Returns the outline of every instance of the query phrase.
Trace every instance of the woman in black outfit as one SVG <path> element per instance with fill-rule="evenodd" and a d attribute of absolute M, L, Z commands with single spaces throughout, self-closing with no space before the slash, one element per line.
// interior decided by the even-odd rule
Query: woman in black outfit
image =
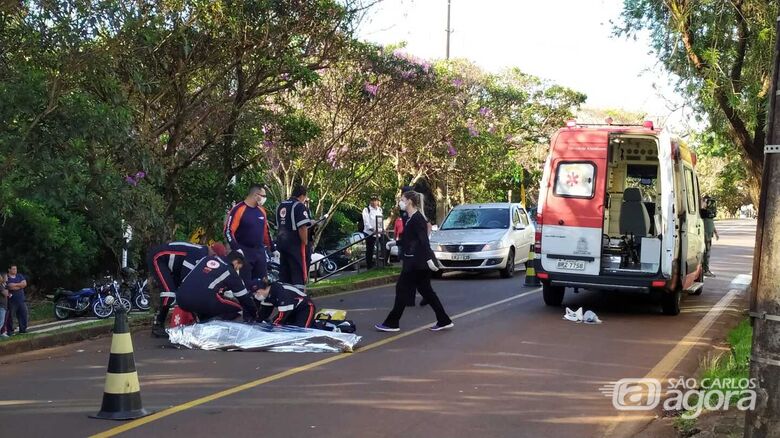
<path fill-rule="evenodd" d="M 400 330 L 399 323 L 407 303 L 413 302 L 416 289 L 436 313 L 437 323 L 430 329 L 436 331 L 452 328 L 454 325 L 444 309 L 437 295 L 431 285 L 431 273 L 438 270 L 428 237 L 427 222 L 421 211 L 421 194 L 413 191 L 407 191 L 402 197 L 399 203 L 400 209 L 407 211 L 409 218 L 404 227 L 403 240 L 402 271 L 396 286 L 396 293 L 394 306 L 384 323 L 375 325 L 376 330 L 387 332 L 395 332 Z"/>

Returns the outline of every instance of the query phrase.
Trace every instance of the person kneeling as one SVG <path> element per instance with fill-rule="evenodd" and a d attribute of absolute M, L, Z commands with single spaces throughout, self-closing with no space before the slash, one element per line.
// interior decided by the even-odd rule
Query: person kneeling
<path fill-rule="evenodd" d="M 260 280 L 253 287 L 254 298 L 260 302 L 259 320 L 267 320 L 271 315 L 275 307 L 279 311 L 273 322 L 276 325 L 284 325 L 310 328 L 314 322 L 315 306 L 309 297 L 301 290 L 291 285 L 277 282 L 268 284 Z"/>
<path fill-rule="evenodd" d="M 238 273 L 244 265 L 244 257 L 240 251 L 232 251 L 227 257 L 227 261 L 217 256 L 206 257 L 199 261 L 182 283 L 176 293 L 176 301 L 181 309 L 196 314 L 201 322 L 211 318 L 218 317 L 227 320 L 235 319 L 243 309 L 243 318 L 245 322 L 253 322 L 257 315 L 257 308 Z M 224 292 L 229 290 L 238 303 L 232 301 L 224 296 Z"/>

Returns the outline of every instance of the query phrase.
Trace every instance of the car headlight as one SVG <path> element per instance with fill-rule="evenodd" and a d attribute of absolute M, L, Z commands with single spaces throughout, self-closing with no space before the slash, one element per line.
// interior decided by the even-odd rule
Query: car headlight
<path fill-rule="evenodd" d="M 497 241 L 493 241 L 488 243 L 484 246 L 483 251 L 489 251 L 498 250 L 503 248 L 503 242 L 499 240 Z"/>
<path fill-rule="evenodd" d="M 430 243 L 430 247 L 432 251 L 441 252 L 443 251 L 440 244 L 435 243 Z"/>

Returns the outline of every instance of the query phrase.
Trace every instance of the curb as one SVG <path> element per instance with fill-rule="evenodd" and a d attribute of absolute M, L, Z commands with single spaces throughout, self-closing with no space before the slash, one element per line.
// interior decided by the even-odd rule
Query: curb
<path fill-rule="evenodd" d="M 311 297 L 322 297 L 342 292 L 348 292 L 372 287 L 388 285 L 396 282 L 401 274 L 392 274 L 386 276 L 363 280 L 347 284 L 335 286 L 327 286 L 320 288 L 312 288 L 308 290 L 308 295 Z"/>
<path fill-rule="evenodd" d="M 53 333 L 49 335 L 44 335 L 36 336 L 20 341 L 16 341 L 0 342 L 0 356 L 15 354 L 49 348 L 103 336 L 111 333 L 114 325 L 112 318 L 109 318 L 107 323 L 103 325 L 59 333 Z M 135 318 L 130 321 L 131 331 L 133 332 L 145 329 L 151 324 L 151 317 L 146 318 Z"/>

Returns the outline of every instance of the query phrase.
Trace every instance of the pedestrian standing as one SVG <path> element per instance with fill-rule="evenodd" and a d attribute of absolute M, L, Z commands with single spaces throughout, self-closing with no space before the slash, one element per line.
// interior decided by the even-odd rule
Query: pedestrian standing
<path fill-rule="evenodd" d="M 438 322 L 429 329 L 436 331 L 452 328 L 454 325 L 444 309 L 437 295 L 431 285 L 431 273 L 438 270 L 428 237 L 427 221 L 423 215 L 422 194 L 412 191 L 404 193 L 399 203 L 400 209 L 406 211 L 409 217 L 405 225 L 402 250 L 402 271 L 396 286 L 396 293 L 394 306 L 383 323 L 375 325 L 376 330 L 387 332 L 395 332 L 400 330 L 399 323 L 405 308 L 409 302 L 413 300 L 416 289 L 430 305 L 436 316 Z"/>
<path fill-rule="evenodd" d="M 4 273 L 0 273 L 0 338 L 6 338 L 9 336 L 5 333 L 7 309 L 8 305 L 8 299 L 9 293 L 6 286 L 7 275 Z"/>
<path fill-rule="evenodd" d="M 367 269 L 371 269 L 375 266 L 374 255 L 377 238 L 379 235 L 380 230 L 377 223 L 377 218 L 383 215 L 379 198 L 375 196 L 373 196 L 366 208 L 363 209 L 362 214 L 363 223 L 364 227 L 363 232 L 366 236 L 366 257 Z M 378 253 L 377 258 L 380 256 Z"/>
<path fill-rule="evenodd" d="M 26 279 L 22 274 L 18 273 L 18 269 L 16 265 L 11 265 L 8 271 L 6 282 L 6 287 L 9 293 L 8 305 L 7 332 L 9 336 L 14 334 L 14 326 L 13 321 L 15 316 L 16 317 L 20 334 L 27 333 L 28 312 L 25 295 L 25 288 L 29 285 Z"/>
<path fill-rule="evenodd" d="M 238 203 L 231 210 L 225 224 L 225 234 L 231 250 L 241 250 L 245 258 L 245 266 L 240 273 L 242 280 L 247 284 L 254 279 L 265 278 L 267 274 L 265 242 L 269 237 L 267 218 L 261 206 L 267 201 L 267 193 L 265 187 L 259 184 L 254 184 L 250 188 L 244 201 Z"/>
<path fill-rule="evenodd" d="M 713 235 L 719 241 L 719 235 L 715 226 L 714 220 L 717 214 L 716 200 L 708 195 L 704 197 L 704 207 L 699 211 L 704 223 L 704 229 L 705 249 L 703 257 L 702 266 L 705 275 L 711 277 L 715 277 L 715 274 L 712 273 L 710 269 L 710 259 Z"/>
<path fill-rule="evenodd" d="M 280 269 L 279 276 L 281 282 L 290 284 L 299 289 L 305 289 L 308 279 L 309 256 L 308 251 L 309 234 L 312 223 L 309 211 L 305 205 L 308 196 L 306 186 L 296 186 L 293 190 L 291 198 L 279 204 L 276 216 L 278 225 L 277 244 L 280 255 Z"/>

